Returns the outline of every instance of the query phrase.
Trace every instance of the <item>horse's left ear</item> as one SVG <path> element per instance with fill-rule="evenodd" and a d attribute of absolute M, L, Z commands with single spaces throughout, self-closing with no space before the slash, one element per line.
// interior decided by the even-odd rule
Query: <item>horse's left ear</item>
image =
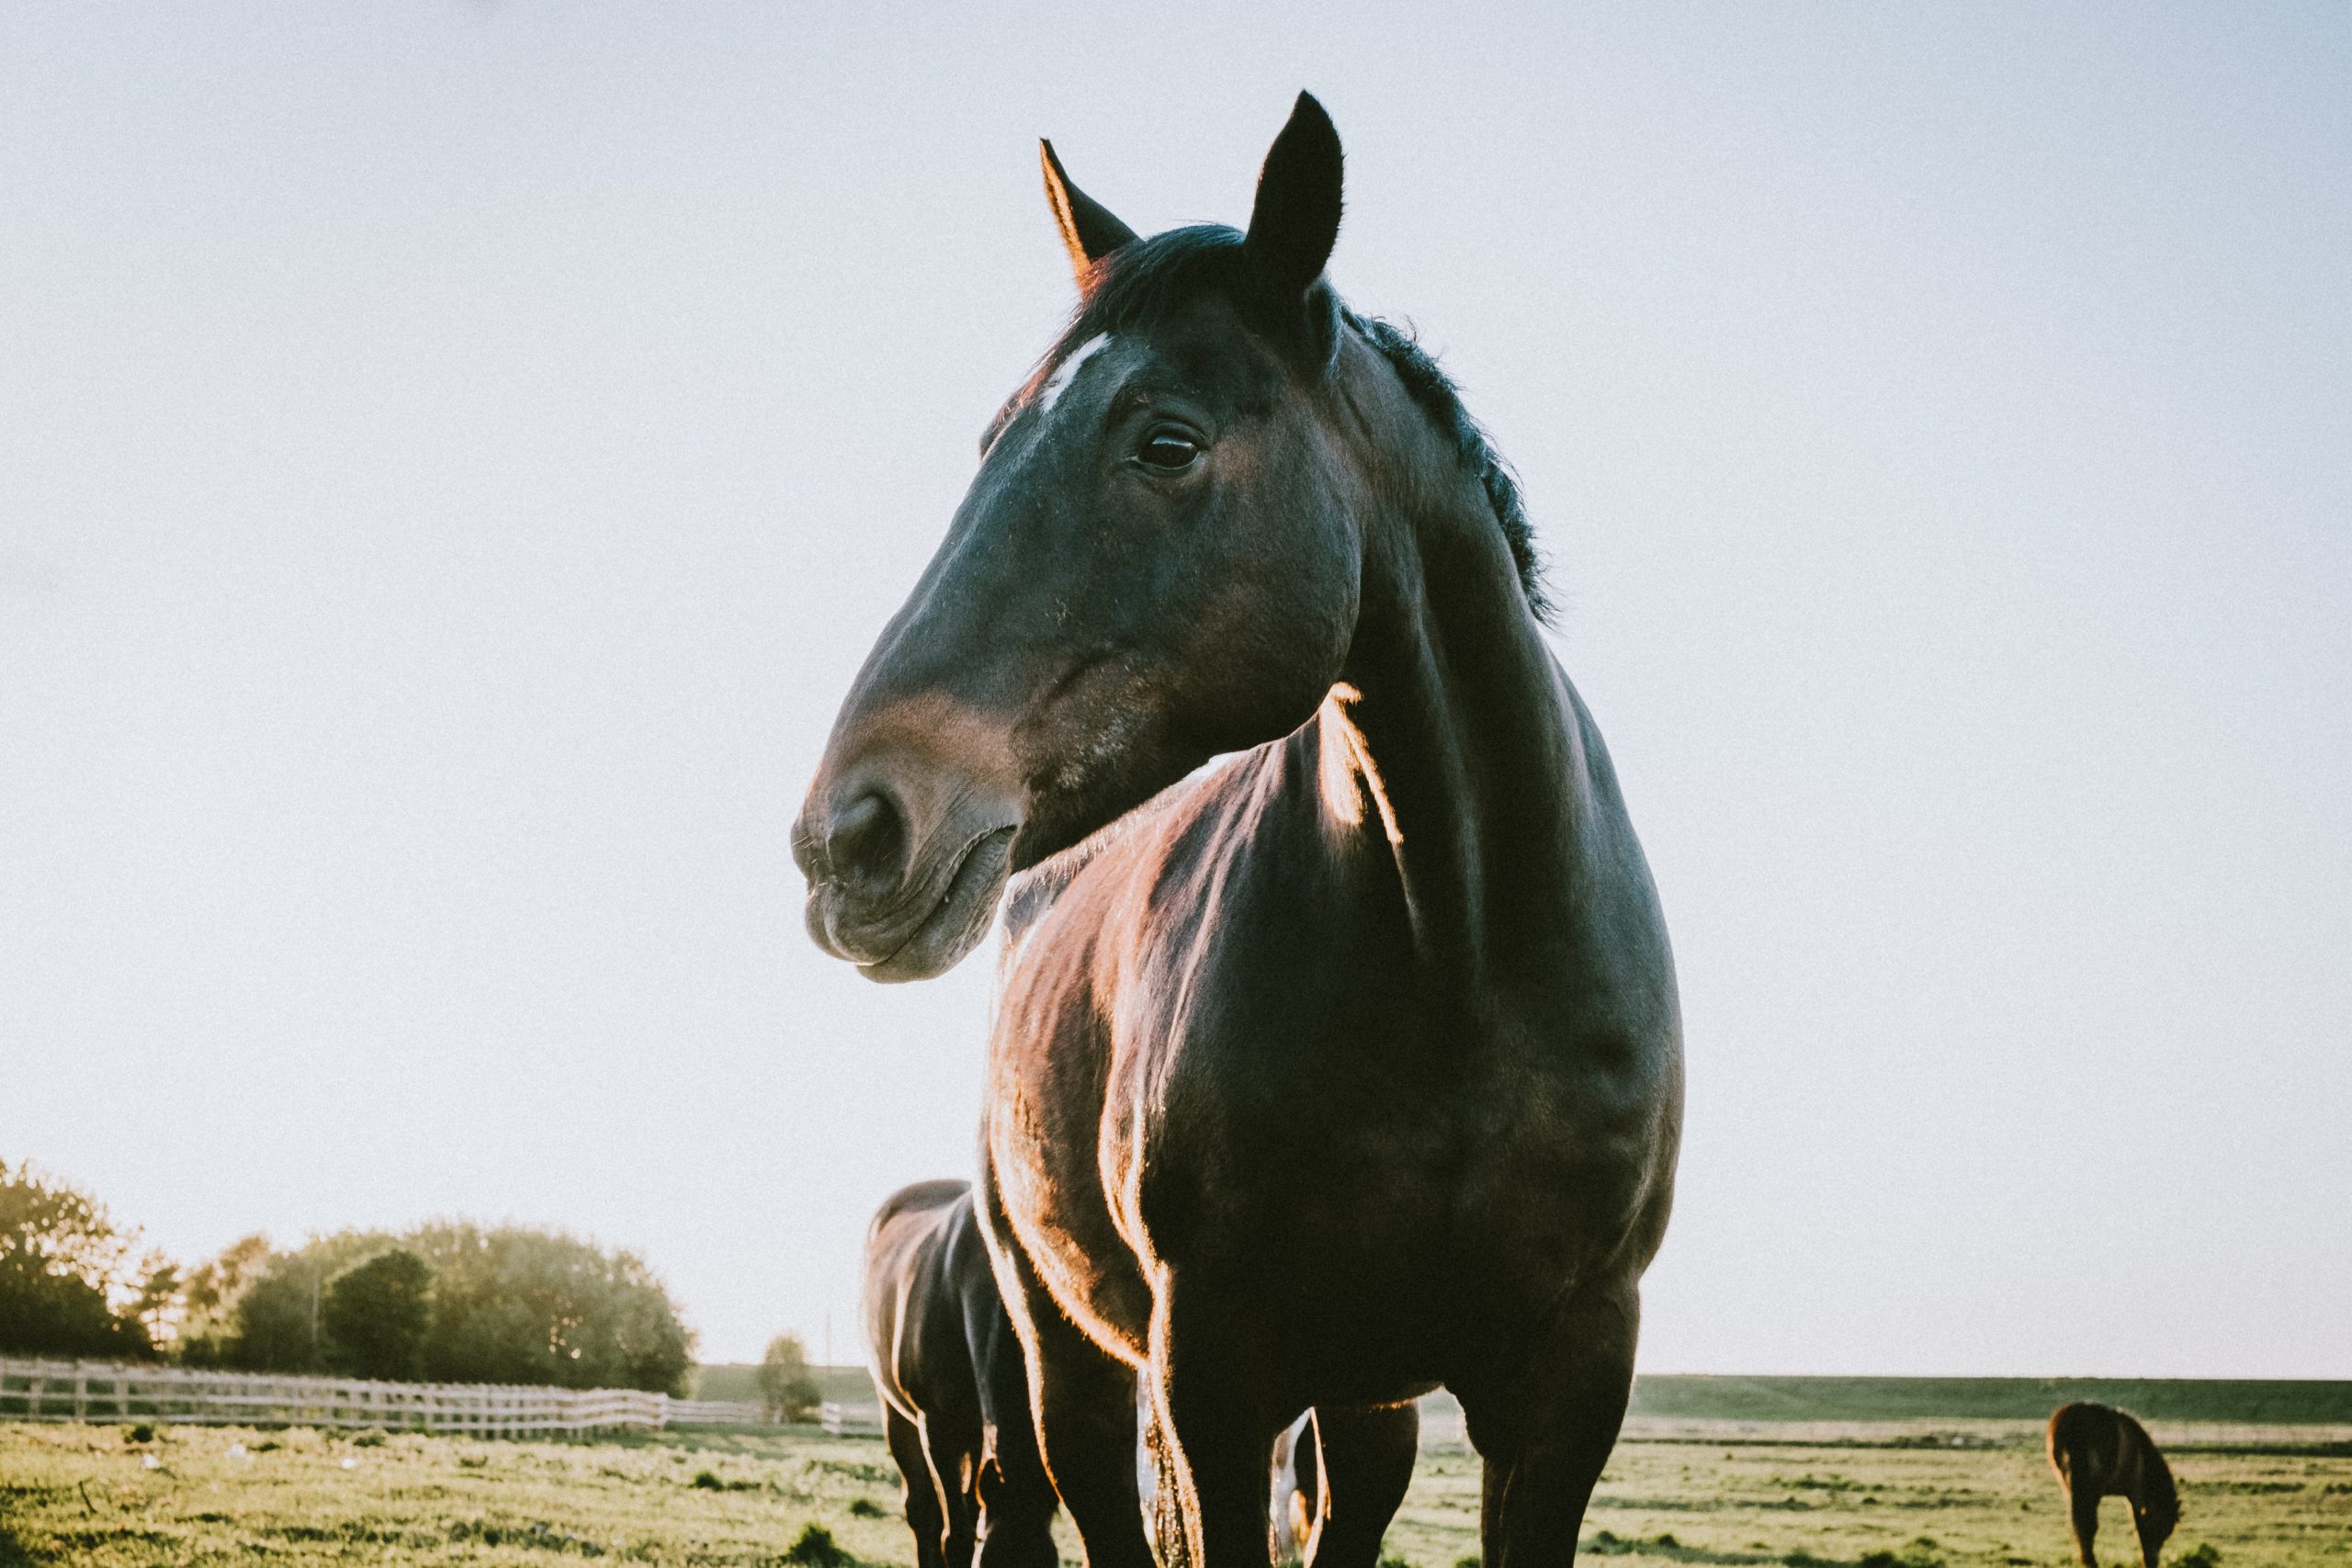
<path fill-rule="evenodd" d="M 1252 276 L 1270 305 L 1292 309 L 1308 304 L 1307 297 L 1321 276 L 1335 243 L 1342 212 L 1343 159 L 1340 140 L 1329 115 L 1311 94 L 1301 92 L 1290 118 L 1271 148 L 1262 166 L 1244 248 Z M 1329 316 L 1328 309 L 1309 312 L 1312 317 Z"/>
<path fill-rule="evenodd" d="M 1070 182 L 1049 141 L 1040 140 L 1041 165 L 1048 201 L 1082 293 L 1092 285 L 1095 265 L 1106 255 L 1137 238 L 1131 228 Z"/>

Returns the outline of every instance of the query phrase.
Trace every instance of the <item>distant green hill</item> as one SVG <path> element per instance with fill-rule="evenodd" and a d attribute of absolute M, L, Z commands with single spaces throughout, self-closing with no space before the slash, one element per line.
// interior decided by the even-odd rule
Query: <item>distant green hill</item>
<path fill-rule="evenodd" d="M 2067 1402 L 2088 1401 L 2120 1406 L 2148 1419 L 2276 1424 L 2352 1424 L 2352 1381 L 2211 1380 L 2052 1378 L 1813 1377 L 1664 1375 L 1637 1378 L 1629 1414 L 1651 1417 L 1762 1421 L 1848 1421 L 1917 1419 L 2040 1419 Z"/>
<path fill-rule="evenodd" d="M 694 1397 L 706 1400 L 758 1401 L 760 1397 L 755 1380 L 758 1365 L 753 1363 L 698 1364 L 695 1371 Z M 870 1375 L 863 1366 L 812 1368 L 825 1401 L 851 1404 L 870 1404 L 875 1397 Z"/>
<path fill-rule="evenodd" d="M 2089 1401 L 2123 1407 L 2147 1419 L 2183 1422 L 2352 1425 L 2352 1381 L 1650 1375 L 1636 1379 L 1629 1414 L 1638 1416 L 1702 1420 L 1815 1422 L 1940 1419 L 2043 1419 L 2062 1403 Z M 756 1401 L 755 1364 L 707 1364 L 696 1367 L 695 1398 Z M 865 1368 L 814 1368 L 824 1399 L 847 1404 L 869 1404 L 875 1395 Z"/>

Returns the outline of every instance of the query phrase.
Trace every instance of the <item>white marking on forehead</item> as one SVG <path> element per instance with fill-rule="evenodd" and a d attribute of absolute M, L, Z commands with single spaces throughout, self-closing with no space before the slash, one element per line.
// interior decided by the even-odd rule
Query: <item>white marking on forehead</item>
<path fill-rule="evenodd" d="M 1050 413 L 1061 395 L 1084 364 L 1111 342 L 1111 334 L 1103 333 L 1091 338 L 1067 355 L 1048 377 L 1040 390 L 1038 407 L 1041 415 Z"/>

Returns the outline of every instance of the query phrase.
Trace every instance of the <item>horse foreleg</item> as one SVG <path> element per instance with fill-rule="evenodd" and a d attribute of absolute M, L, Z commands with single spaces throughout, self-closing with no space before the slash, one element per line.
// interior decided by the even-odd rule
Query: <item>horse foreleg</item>
<path fill-rule="evenodd" d="M 2084 1568 L 2098 1568 L 2094 1542 L 2098 1526 L 2098 1508 L 2102 1495 L 2093 1486 L 2069 1487 L 2069 1499 L 2072 1528 L 2077 1547 L 2078 1560 Z"/>
<path fill-rule="evenodd" d="M 1174 1503 L 1177 1529 L 1161 1530 L 1162 1553 L 1173 1568 L 1272 1568 L 1272 1536 L 1268 1505 L 1273 1440 L 1283 1420 L 1270 1419 L 1256 1394 L 1265 1380 L 1252 1377 L 1243 1336 L 1216 1311 L 1187 1309 L 1188 1293 L 1181 1280 L 1163 1285 L 1153 1328 L 1155 1446 L 1161 1459 L 1163 1521 Z"/>
<path fill-rule="evenodd" d="M 1154 1559 L 1144 1528 L 1135 1458 L 1136 1442 L 1133 1373 L 1124 1363 L 1100 1350 L 1049 1302 L 1040 1303 L 1031 1376 L 1035 1429 L 1050 1480 L 1084 1544 L 1089 1568 L 1154 1568 Z"/>
<path fill-rule="evenodd" d="M 1007 1249 L 1015 1288 L 1004 1293 L 1026 1353 L 1030 1415 L 1050 1484 L 1080 1533 L 1089 1568 L 1157 1568 L 1144 1528 L 1135 1459 L 1136 1438 L 1134 1373 L 1124 1362 L 1103 1351 L 1070 1322 L 1017 1247 Z"/>
<path fill-rule="evenodd" d="M 978 1503 L 975 1491 L 979 1444 L 978 1432 L 966 1428 L 964 1423 L 942 1421 L 936 1414 L 927 1414 L 923 1427 L 924 1443 L 933 1474 L 937 1478 L 944 1506 L 944 1568 L 971 1568 L 976 1544 L 978 1523 Z"/>
<path fill-rule="evenodd" d="M 975 1490 L 978 1506 L 977 1568 L 1055 1568 L 1059 1557 L 1050 1528 L 1057 1502 L 1039 1453 L 1030 1408 L 1026 1361 L 1009 1321 L 1001 1314 L 968 1332 L 978 1377 L 984 1446 Z"/>
<path fill-rule="evenodd" d="M 1559 1568 L 1573 1562 L 1583 1517 L 1622 1425 L 1632 1381 L 1639 1304 L 1629 1287 L 1623 1295 L 1576 1304 L 1564 1314 L 1523 1363 L 1490 1370 L 1456 1391 L 1463 1401 L 1469 1437 L 1483 1459 L 1481 1529 L 1484 1568 Z"/>
<path fill-rule="evenodd" d="M 905 1519 L 915 1541 L 917 1568 L 946 1568 L 944 1547 L 946 1529 L 944 1507 L 919 1427 L 894 1407 L 884 1405 L 887 1444 L 902 1475 L 902 1504 Z"/>
<path fill-rule="evenodd" d="M 1306 1552 L 1307 1568 L 1372 1568 L 1379 1562 L 1381 1543 L 1410 1483 L 1418 1454 L 1418 1406 L 1408 1402 L 1398 1405 L 1347 1408 L 1317 1407 L 1313 1423 L 1321 1481 L 1319 1514 Z"/>

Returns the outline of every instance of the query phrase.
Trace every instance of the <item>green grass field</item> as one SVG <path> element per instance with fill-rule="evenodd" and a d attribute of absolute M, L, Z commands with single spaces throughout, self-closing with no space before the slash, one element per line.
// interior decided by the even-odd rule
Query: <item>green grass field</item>
<path fill-rule="evenodd" d="M 122 1427 L 0 1424 L 0 1564 L 425 1563 L 538 1563 L 590 1556 L 676 1564 L 801 1563 L 824 1568 L 823 1553 L 793 1546 L 815 1524 L 859 1563 L 910 1563 L 894 1475 L 878 1441 L 772 1428 L 564 1443 L 179 1427 L 140 1444 Z M 2029 1444 L 1974 1449 L 1638 1442 L 1620 1445 L 1588 1522 L 1583 1556 L 1664 1564 L 1792 1565 L 1796 1568 L 2054 1568 L 2072 1560 L 2058 1494 L 2039 1451 Z M 2222 1568 L 2317 1568 L 2352 1562 L 2352 1456 L 2187 1452 L 2177 1457 L 2188 1512 L 2166 1561 L 2211 1544 Z M 1451 1568 L 1476 1551 L 1477 1467 L 1467 1452 L 1449 1446 L 1429 1451 L 1390 1539 L 1391 1553 L 1417 1568 Z M 2123 1505 L 2110 1500 L 2100 1541 L 2110 1562 L 2136 1562 Z"/>

